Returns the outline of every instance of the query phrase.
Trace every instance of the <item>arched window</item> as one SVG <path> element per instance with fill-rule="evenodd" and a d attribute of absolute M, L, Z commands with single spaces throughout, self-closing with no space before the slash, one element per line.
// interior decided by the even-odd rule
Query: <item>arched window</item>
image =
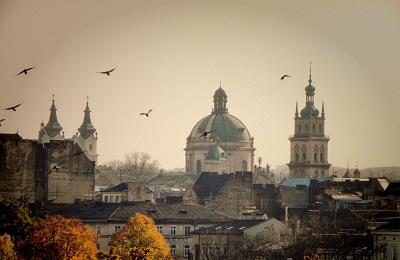
<path fill-rule="evenodd" d="M 325 172 L 323 171 L 321 171 L 321 176 L 319 177 L 324 178 L 325 176 Z"/>
<path fill-rule="evenodd" d="M 313 133 L 315 133 L 315 123 L 314 125 L 313 123 L 312 128 Z"/>
<path fill-rule="evenodd" d="M 197 174 L 201 174 L 202 170 L 202 167 L 201 162 L 199 159 L 197 162 L 196 168 L 196 172 Z"/>
<path fill-rule="evenodd" d="M 320 148 L 320 162 L 325 162 L 326 158 L 325 160 L 325 149 L 324 145 L 321 145 Z"/>
<path fill-rule="evenodd" d="M 89 145 L 89 150 L 92 150 L 92 144 Z"/>
<path fill-rule="evenodd" d="M 296 144 L 294 148 L 294 151 L 295 159 L 298 163 L 300 160 L 299 156 L 300 152 L 300 148 L 299 145 Z"/>
<path fill-rule="evenodd" d="M 300 123 L 298 126 L 298 130 L 301 134 L 302 126 Z"/>
<path fill-rule="evenodd" d="M 302 157 L 302 161 L 306 161 L 307 159 L 307 147 L 304 143 L 301 148 Z"/>
<path fill-rule="evenodd" d="M 308 133 L 308 124 L 306 124 L 305 127 L 305 132 Z"/>
<path fill-rule="evenodd" d="M 318 145 L 314 145 L 314 162 L 318 162 Z"/>
<path fill-rule="evenodd" d="M 248 161 L 244 160 L 242 162 L 242 171 L 247 171 L 247 162 Z"/>
<path fill-rule="evenodd" d="M 317 169 L 314 173 L 314 176 L 312 177 L 318 178 L 319 176 L 318 177 L 318 173 Z"/>
<path fill-rule="evenodd" d="M 322 126 L 323 125 L 319 124 L 319 133 L 322 133 Z"/>

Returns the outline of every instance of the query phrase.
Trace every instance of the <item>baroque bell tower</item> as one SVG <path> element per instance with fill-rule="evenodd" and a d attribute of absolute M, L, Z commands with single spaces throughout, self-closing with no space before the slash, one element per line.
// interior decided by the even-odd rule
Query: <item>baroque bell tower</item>
<path fill-rule="evenodd" d="M 305 87 L 306 95 L 306 106 L 301 110 L 299 115 L 297 102 L 296 101 L 295 122 L 295 128 L 294 135 L 289 138 L 290 144 L 290 162 L 287 164 L 289 168 L 289 178 L 319 177 L 320 178 L 327 177 L 329 173 L 329 167 L 332 165 L 328 163 L 328 143 L 330 139 L 329 137 L 325 136 L 325 118 L 324 103 L 322 103 L 321 116 L 318 109 L 314 105 L 315 88 L 312 84 L 311 73 L 311 62 L 310 65 L 310 74 L 308 82 L 310 83 Z"/>

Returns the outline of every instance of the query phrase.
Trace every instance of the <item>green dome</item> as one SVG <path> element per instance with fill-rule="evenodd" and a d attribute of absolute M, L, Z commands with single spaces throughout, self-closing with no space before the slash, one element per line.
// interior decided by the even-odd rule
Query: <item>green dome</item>
<path fill-rule="evenodd" d="M 205 132 L 215 131 L 206 136 L 214 140 L 218 139 L 222 142 L 246 142 L 251 141 L 251 136 L 245 125 L 237 118 L 227 113 L 213 113 L 205 117 L 200 120 L 191 131 L 190 136 L 192 138 L 198 139 L 199 141 L 203 141 L 203 137 L 198 137 Z"/>

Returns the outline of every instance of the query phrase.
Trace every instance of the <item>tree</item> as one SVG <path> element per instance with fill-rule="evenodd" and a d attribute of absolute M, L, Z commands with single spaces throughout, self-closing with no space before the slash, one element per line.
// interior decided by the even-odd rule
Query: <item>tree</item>
<path fill-rule="evenodd" d="M 26 204 L 23 200 L 18 199 L 14 198 L 5 198 L 0 195 L 0 235 L 9 234 L 14 244 L 16 244 L 21 241 L 24 240 L 27 234 L 27 230 L 33 225 L 34 221 L 35 220 L 31 217 L 31 213 Z"/>
<path fill-rule="evenodd" d="M 15 250 L 14 248 L 14 244 L 11 240 L 11 238 L 9 234 L 5 234 L 1 236 L 0 237 L 0 259 L 7 260 L 15 260 L 17 259 L 17 255 Z"/>
<path fill-rule="evenodd" d="M 162 259 L 164 260 L 173 259 L 170 253 L 166 242 L 162 235 L 157 231 L 153 220 L 137 212 L 134 217 L 131 217 L 123 228 L 115 233 L 110 242 L 109 251 L 104 254 L 106 259 Z"/>
<path fill-rule="evenodd" d="M 119 182 L 128 181 L 144 181 L 148 180 L 156 174 L 159 170 L 159 162 L 156 160 L 152 160 L 151 155 L 145 152 L 134 152 L 129 154 L 125 154 L 123 161 L 117 160 L 110 161 L 107 165 L 113 169 L 113 175 L 119 177 Z"/>
<path fill-rule="evenodd" d="M 21 256 L 25 259 L 60 259 L 64 260 L 71 259 L 97 259 L 96 255 L 98 251 L 96 247 L 97 236 L 93 232 L 90 226 L 84 225 L 80 220 L 65 218 L 56 214 L 55 216 L 46 216 L 45 219 L 34 224 L 32 230 L 27 237 L 21 251 Z"/>

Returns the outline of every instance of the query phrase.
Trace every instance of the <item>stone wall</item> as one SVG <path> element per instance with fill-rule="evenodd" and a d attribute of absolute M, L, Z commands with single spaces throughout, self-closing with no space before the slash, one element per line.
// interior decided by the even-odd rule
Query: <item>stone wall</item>
<path fill-rule="evenodd" d="M 84 199 L 86 195 L 94 192 L 94 163 L 87 158 L 84 154 L 76 154 L 81 151 L 79 146 L 72 141 L 63 140 L 55 141 L 44 144 L 39 144 L 34 140 L 23 139 L 18 135 L 0 134 L 0 194 L 4 196 L 24 197 L 30 203 L 50 200 L 59 203 L 72 203 L 77 198 Z M 54 166 L 59 169 L 53 169 Z"/>
<path fill-rule="evenodd" d="M 229 177 L 217 194 L 212 196 L 210 200 L 206 202 L 206 206 L 213 210 L 237 219 L 241 217 L 243 210 L 247 207 L 254 205 L 252 199 L 252 172 L 237 172 L 229 174 Z"/>

